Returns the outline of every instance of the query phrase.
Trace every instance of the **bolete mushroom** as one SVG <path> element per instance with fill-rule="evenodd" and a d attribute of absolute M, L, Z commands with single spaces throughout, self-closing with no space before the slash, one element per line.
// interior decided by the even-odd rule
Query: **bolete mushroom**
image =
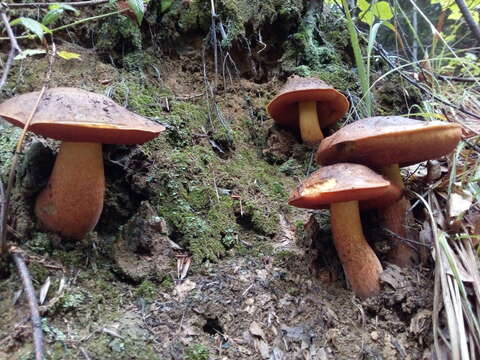
<path fill-rule="evenodd" d="M 332 135 L 324 139 L 317 150 L 316 157 L 318 164 L 325 165 L 344 162 L 359 163 L 376 169 L 397 186 L 403 189 L 404 186 L 399 167 L 415 164 L 426 160 L 435 159 L 451 152 L 460 140 L 461 136 L 461 127 L 455 124 L 439 121 L 426 122 L 397 116 L 367 118 L 359 120 L 342 128 Z M 408 209 L 410 205 L 406 198 L 402 197 L 399 201 L 383 209 L 384 226 L 398 236 L 393 236 L 394 246 L 389 255 L 390 262 L 403 267 L 411 265 L 417 255 L 414 248 L 397 237 L 406 238 L 407 230 L 406 218 Z"/>
<path fill-rule="evenodd" d="M 277 124 L 296 129 L 300 128 L 300 132 L 303 142 L 315 147 L 324 138 L 321 128 L 333 124 L 348 112 L 349 103 L 345 96 L 323 81 L 319 79 L 310 77 L 305 78 L 296 76 L 291 76 L 287 81 L 280 91 L 268 105 L 267 111 Z"/>
<path fill-rule="evenodd" d="M 365 298 L 377 294 L 380 290 L 379 276 L 383 270 L 380 261 L 364 237 L 359 212 L 359 203 L 362 208 L 373 208 L 385 206 L 401 196 L 401 190 L 386 179 L 363 165 L 347 163 L 341 163 L 323 167 L 313 173 L 301 183 L 289 197 L 289 204 L 301 208 L 318 209 L 330 207 L 332 232 L 334 243 L 348 281 L 358 297 Z"/>
<path fill-rule="evenodd" d="M 117 104 L 108 97 L 79 89 L 62 87 L 48 90 L 43 96 L 28 130 L 41 135 L 62 141 L 48 184 L 37 197 L 35 205 L 35 214 L 47 229 L 75 239 L 81 239 L 95 227 L 102 211 L 105 188 L 105 182 L 102 151 L 102 143 L 115 144 L 140 144 L 152 139 L 165 129 L 163 126 L 131 112 Z M 23 127 L 37 100 L 39 92 L 31 92 L 11 98 L 0 105 L 0 116 L 17 126 Z"/>

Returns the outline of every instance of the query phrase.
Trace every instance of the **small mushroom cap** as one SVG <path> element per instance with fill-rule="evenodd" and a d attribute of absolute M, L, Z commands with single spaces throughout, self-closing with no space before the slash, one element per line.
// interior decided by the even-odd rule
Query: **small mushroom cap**
<path fill-rule="evenodd" d="M 368 209 L 384 207 L 392 203 L 401 197 L 402 190 L 380 175 L 363 165 L 348 163 L 341 163 L 323 167 L 313 173 L 307 178 L 293 191 L 288 200 L 289 204 L 296 207 L 312 209 L 323 209 L 328 208 L 330 203 L 354 201 L 360 201 L 360 209 Z"/>
<path fill-rule="evenodd" d="M 40 103 L 30 125 L 29 130 L 38 134 L 58 140 L 76 142 L 93 142 L 113 144 L 137 144 L 149 141 L 165 130 L 165 127 L 129 111 L 106 96 L 75 88 L 60 87 L 47 90 Z M 35 105 L 40 92 L 30 92 L 12 98 L 0 104 L 0 115 L 16 126 L 23 127 Z"/>
<path fill-rule="evenodd" d="M 398 164 L 403 167 L 427 160 L 438 158 L 453 151 L 461 138 L 461 127 L 456 124 L 439 121 L 426 122 L 398 116 L 388 116 L 386 117 L 372 117 L 359 120 L 342 128 L 322 141 L 316 153 L 316 159 L 319 164 L 326 165 L 339 162 L 347 162 L 360 163 L 372 167 L 378 167 L 393 164 Z"/>
<path fill-rule="evenodd" d="M 319 79 L 310 77 L 306 78 L 291 75 L 280 91 L 268 105 L 267 110 L 270 115 L 278 124 L 293 128 L 299 128 L 299 119 L 298 102 L 317 101 L 317 112 L 320 126 L 324 127 L 336 122 L 339 119 L 345 115 L 349 107 L 349 103 L 345 96 L 323 81 Z"/>

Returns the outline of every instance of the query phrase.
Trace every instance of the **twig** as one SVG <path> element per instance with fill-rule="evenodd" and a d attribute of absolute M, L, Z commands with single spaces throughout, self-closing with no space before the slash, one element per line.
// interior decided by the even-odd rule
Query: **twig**
<path fill-rule="evenodd" d="M 19 250 L 13 246 L 8 249 L 19 272 L 20 277 L 22 281 L 25 292 L 30 309 L 31 315 L 32 332 L 34 341 L 35 355 L 35 360 L 43 360 L 44 356 L 43 333 L 41 325 L 41 320 L 38 308 L 38 304 L 33 285 L 27 267 Z"/>
<path fill-rule="evenodd" d="M 380 55 L 388 64 L 392 69 L 396 69 L 402 78 L 403 78 L 426 94 L 427 94 L 434 99 L 447 106 L 451 107 L 468 115 L 475 118 L 480 120 L 480 116 L 465 109 L 461 106 L 455 104 L 443 99 L 437 95 L 433 93 L 423 86 L 408 76 L 402 71 L 399 70 L 391 60 L 381 45 L 376 42 L 374 46 Z"/>
<path fill-rule="evenodd" d="M 212 39 L 214 51 L 214 61 L 215 73 L 214 86 L 212 87 L 216 88 L 218 84 L 218 63 L 217 46 L 216 25 L 216 21 L 217 15 L 215 11 L 215 9 L 214 0 L 211 0 L 211 27 Z"/>
<path fill-rule="evenodd" d="M 86 18 L 64 25 L 51 29 L 50 28 L 50 33 L 54 33 L 54 32 L 66 29 L 77 25 L 91 21 L 100 19 L 114 15 L 120 14 L 129 11 L 129 7 L 124 9 L 115 11 L 104 14 Z M 17 36 L 16 39 L 34 39 L 37 35 L 29 34 L 25 35 Z M 8 40 L 10 38 L 0 37 L 0 41 L 4 40 Z"/>
<path fill-rule="evenodd" d="M 455 1 L 461 12 L 464 18 L 472 33 L 476 39 L 477 43 L 480 44 L 480 27 L 476 21 L 473 17 L 466 4 L 464 0 L 455 0 Z"/>
<path fill-rule="evenodd" d="M 91 359 L 87 351 L 82 347 L 80 347 L 80 352 L 81 352 L 85 359 L 86 360 L 91 360 Z"/>
<path fill-rule="evenodd" d="M 21 50 L 14 35 L 7 17 L 5 7 L 3 4 L 0 4 L 0 17 L 4 25 L 10 41 L 10 51 L 6 62 L 3 71 L 2 76 L 0 80 L 0 89 L 2 89 L 5 84 L 13 62 L 14 58 L 17 54 L 21 52 Z"/>
<path fill-rule="evenodd" d="M 89 1 L 66 2 L 53 2 L 31 3 L 10 3 L 9 2 L 8 7 L 13 8 L 30 8 L 47 7 L 55 3 L 60 3 L 63 5 L 68 5 L 78 7 L 89 6 L 93 6 L 101 4 L 107 3 L 110 1 L 108 0 L 91 0 Z"/>

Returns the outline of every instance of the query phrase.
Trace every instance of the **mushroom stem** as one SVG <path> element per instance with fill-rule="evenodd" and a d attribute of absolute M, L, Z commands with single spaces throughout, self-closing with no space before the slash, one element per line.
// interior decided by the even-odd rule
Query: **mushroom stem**
<path fill-rule="evenodd" d="M 390 238 L 393 243 L 393 246 L 388 255 L 388 261 L 403 268 L 412 266 L 417 259 L 417 253 L 415 248 L 404 240 L 402 240 L 414 235 L 407 231 L 411 216 L 408 212 L 410 205 L 409 200 L 403 195 L 399 200 L 386 207 L 381 210 L 381 215 L 383 219 L 383 226 L 390 231 L 399 237 L 392 235 Z M 393 164 L 381 167 L 381 173 L 393 183 L 404 190 L 404 184 L 400 172 L 399 164 Z"/>
<path fill-rule="evenodd" d="M 311 146 L 317 146 L 321 141 L 324 137 L 319 123 L 317 111 L 317 105 L 316 101 L 307 101 L 305 102 L 301 102 L 298 104 L 299 108 L 299 124 L 301 135 L 303 142 Z"/>
<path fill-rule="evenodd" d="M 335 246 L 347 279 L 356 295 L 362 298 L 366 298 L 378 294 L 380 290 L 380 274 L 383 270 L 379 260 L 373 250 L 369 245 L 364 237 L 359 212 L 358 201 L 349 201 L 351 202 L 331 203 L 330 205 L 332 230 Z"/>
<path fill-rule="evenodd" d="M 95 227 L 102 211 L 105 188 L 105 183 L 102 150 L 102 145 L 98 143 L 62 142 L 48 184 L 37 197 L 35 205 L 35 214 L 48 230 L 58 232 L 64 236 L 80 240 Z"/>

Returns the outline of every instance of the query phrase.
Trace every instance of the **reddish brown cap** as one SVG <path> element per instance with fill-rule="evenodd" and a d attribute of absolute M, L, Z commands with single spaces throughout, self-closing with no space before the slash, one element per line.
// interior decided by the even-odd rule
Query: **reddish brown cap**
<path fill-rule="evenodd" d="M 296 76 L 291 76 L 287 81 L 280 91 L 268 105 L 267 110 L 271 117 L 279 124 L 293 128 L 299 128 L 299 121 L 298 102 L 317 101 L 317 112 L 321 127 L 327 126 L 335 122 L 346 114 L 349 107 L 349 103 L 345 96 L 323 81 L 316 78 L 304 78 Z"/>
<path fill-rule="evenodd" d="M 59 140 L 77 142 L 95 142 L 113 144 L 138 144 L 146 142 L 156 137 L 160 132 L 164 131 L 165 127 L 129 111 L 106 96 L 75 88 L 60 88 L 47 89 L 38 107 L 30 126 L 29 130 L 41 135 Z M 14 97 L 0 104 L 0 115 L 16 126 L 23 127 L 35 105 L 40 92 L 32 92 Z"/>
<path fill-rule="evenodd" d="M 359 201 L 361 209 L 366 209 L 377 208 L 386 206 L 401 197 L 402 190 L 380 175 L 363 165 L 348 163 L 341 163 L 323 167 L 313 173 L 307 178 L 293 191 L 288 200 L 289 204 L 296 207 L 314 209 L 321 209 L 328 208 L 330 203 L 354 201 Z"/>
<path fill-rule="evenodd" d="M 324 165 L 340 162 L 350 162 L 359 163 L 373 167 L 378 167 L 397 163 L 401 166 L 411 165 L 423 161 L 440 157 L 452 151 L 461 139 L 461 129 L 459 125 L 440 121 L 425 122 L 398 116 L 390 116 L 386 117 L 375 117 L 362 119 L 346 126 L 322 141 L 316 153 L 317 163 Z"/>

